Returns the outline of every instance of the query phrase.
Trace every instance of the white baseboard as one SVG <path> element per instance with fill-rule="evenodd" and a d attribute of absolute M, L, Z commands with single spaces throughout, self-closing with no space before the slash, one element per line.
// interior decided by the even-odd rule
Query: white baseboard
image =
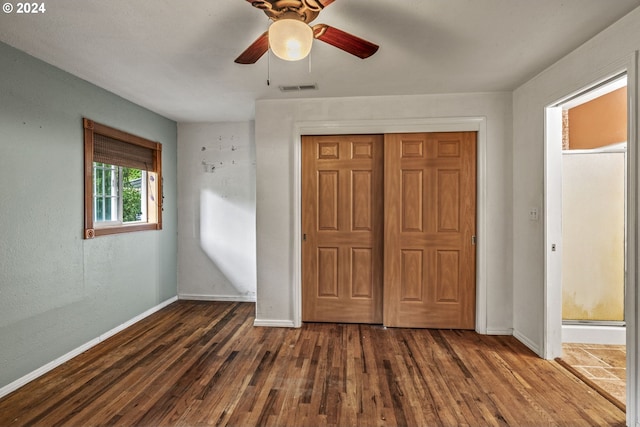
<path fill-rule="evenodd" d="M 539 356 L 542 357 L 542 352 L 539 347 L 538 345 L 537 345 L 527 337 L 518 331 L 514 329 L 513 334 L 513 336 Z"/>
<path fill-rule="evenodd" d="M 569 343 L 599 344 L 610 345 L 626 345 L 626 328 L 622 326 L 569 325 L 562 325 L 562 343 Z"/>
<path fill-rule="evenodd" d="M 242 302 L 256 302 L 256 295 L 214 295 L 194 294 L 190 294 L 178 293 L 178 299 L 183 300 L 206 301 L 219 301 Z"/>
<path fill-rule="evenodd" d="M 293 328 L 296 326 L 292 320 L 281 320 L 259 319 L 255 318 L 254 322 L 254 326 L 263 327 L 278 327 L 289 328 Z"/>
<path fill-rule="evenodd" d="M 174 302 L 178 300 L 178 297 L 173 297 L 151 308 L 139 315 L 80 346 L 37 369 L 1 388 L 0 389 L 0 398 L 5 396 L 64 363 L 70 360 L 91 348 L 112 336 L 125 329 Z"/>
<path fill-rule="evenodd" d="M 513 330 L 512 328 L 508 328 L 506 329 L 487 329 L 486 331 L 486 335 L 505 335 L 510 336 L 514 334 Z"/>

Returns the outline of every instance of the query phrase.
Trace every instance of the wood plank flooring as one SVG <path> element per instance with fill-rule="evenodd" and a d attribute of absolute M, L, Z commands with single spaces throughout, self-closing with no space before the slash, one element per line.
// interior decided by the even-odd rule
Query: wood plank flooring
<path fill-rule="evenodd" d="M 513 337 L 477 335 L 472 331 L 387 329 L 377 326 L 350 324 L 306 324 L 299 329 L 253 327 L 255 305 L 247 303 L 190 302 L 180 300 L 0 400 L 0 426 L 447 426 L 624 426 L 624 413 L 553 361 L 541 360 Z"/>

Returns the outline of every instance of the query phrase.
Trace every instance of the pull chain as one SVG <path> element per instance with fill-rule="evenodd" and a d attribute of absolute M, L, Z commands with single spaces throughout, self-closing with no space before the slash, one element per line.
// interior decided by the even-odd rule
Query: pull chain
<path fill-rule="evenodd" d="M 270 86 L 270 63 L 271 53 L 270 49 L 268 49 L 267 54 L 267 62 L 267 86 Z"/>
<path fill-rule="evenodd" d="M 268 45 L 267 54 L 267 82 L 266 80 L 267 86 L 270 86 L 270 66 L 271 50 L 269 46 Z M 270 24 L 270 22 L 272 21 L 268 20 L 267 31 L 268 32 Z"/>

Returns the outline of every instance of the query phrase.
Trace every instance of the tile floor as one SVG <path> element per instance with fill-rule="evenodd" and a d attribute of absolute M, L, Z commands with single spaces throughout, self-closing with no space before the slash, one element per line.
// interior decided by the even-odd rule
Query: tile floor
<path fill-rule="evenodd" d="M 562 360 L 574 368 L 581 374 L 598 385 L 612 396 L 624 404 L 626 401 L 626 347 L 623 345 L 608 345 L 586 344 L 563 343 L 563 353 Z"/>

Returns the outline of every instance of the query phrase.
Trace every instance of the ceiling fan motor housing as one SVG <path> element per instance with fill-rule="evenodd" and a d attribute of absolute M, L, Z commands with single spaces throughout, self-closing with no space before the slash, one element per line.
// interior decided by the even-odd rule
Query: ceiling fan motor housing
<path fill-rule="evenodd" d="M 316 19 L 319 13 L 323 8 L 322 4 L 315 0 L 255 0 L 251 2 L 252 6 L 262 10 L 271 20 L 276 21 L 283 18 L 292 18 L 295 13 L 298 20 L 309 23 Z"/>

